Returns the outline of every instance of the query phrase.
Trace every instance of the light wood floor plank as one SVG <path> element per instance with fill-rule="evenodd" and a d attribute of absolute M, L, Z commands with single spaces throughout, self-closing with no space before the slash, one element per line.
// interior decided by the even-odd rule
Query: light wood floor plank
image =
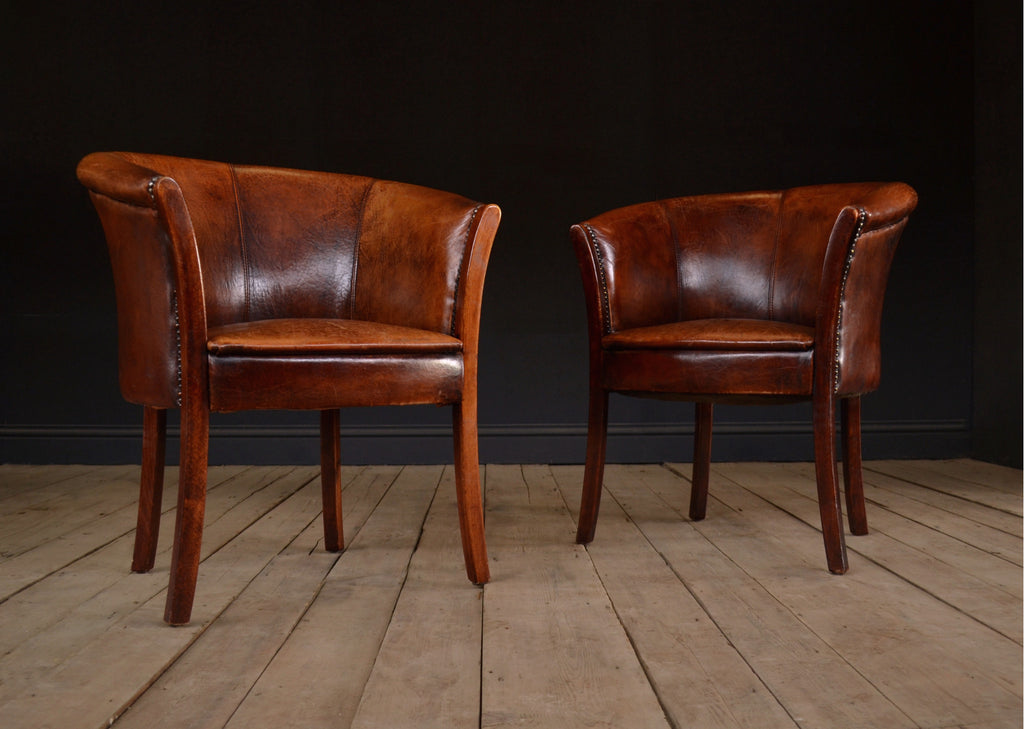
<path fill-rule="evenodd" d="M 74 480 L 92 471 L 111 467 L 98 465 L 55 465 L 49 466 L 14 464 L 0 464 L 0 516 L 7 512 L 3 504 L 9 499 L 28 491 L 36 491 L 53 483 Z"/>
<path fill-rule="evenodd" d="M 953 497 L 948 497 L 952 502 L 939 505 L 928 499 L 914 498 L 922 493 L 908 494 L 908 484 L 879 473 L 865 471 L 864 477 L 865 496 L 869 504 L 877 505 L 888 511 L 946 534 L 967 544 L 1019 566 L 1024 565 L 1021 534 L 1013 534 L 1014 529 L 1019 532 L 1022 520 L 1012 515 L 994 511 Z M 1004 528 L 997 528 L 981 521 L 979 511 L 1004 517 Z M 936 494 L 930 490 L 921 489 L 925 494 Z"/>
<path fill-rule="evenodd" d="M 896 494 L 900 497 L 909 501 L 925 504 L 940 510 L 955 514 L 962 518 L 991 528 L 1019 539 L 1024 535 L 1024 521 L 1019 516 L 933 489 L 906 481 L 866 467 L 864 473 L 865 489 L 869 485 L 887 493 Z"/>
<path fill-rule="evenodd" d="M 99 726 L 120 714 L 239 594 L 278 552 L 315 518 L 316 509 L 310 507 L 319 500 L 319 484 L 307 479 L 308 483 L 202 563 L 191 625 L 170 630 L 162 621 L 163 597 L 162 592 L 105 629 L 100 629 L 93 640 L 52 667 L 43 665 L 26 672 L 3 671 L 0 709 L 8 728 L 49 726 Z"/>
<path fill-rule="evenodd" d="M 154 570 L 143 575 L 129 572 L 133 538 L 130 534 L 90 554 L 67 568 L 36 584 L 0 605 L 0 643 L 4 648 L 0 662 L 0 677 L 8 666 L 36 666 L 38 670 L 58 665 L 93 638 L 166 590 L 170 557 L 170 539 L 165 539 Z M 256 470 L 239 478 L 230 478 L 224 486 L 211 492 L 208 502 L 208 514 L 212 521 L 204 531 L 203 555 L 207 556 L 235 538 L 239 534 L 238 523 L 252 523 L 310 480 L 309 472 L 288 468 Z M 173 511 L 164 515 L 164 534 L 169 535 L 173 526 Z M 278 476 L 271 488 L 253 488 L 274 473 Z M 219 518 L 233 507 L 243 514 L 234 520 Z"/>
<path fill-rule="evenodd" d="M 1005 491 L 1020 496 L 1024 487 L 1021 470 L 971 459 L 951 459 L 949 460 L 924 460 L 904 461 L 902 462 L 937 475 L 943 475 Z"/>
<path fill-rule="evenodd" d="M 160 532 L 162 536 L 154 570 L 146 575 L 134 574 L 129 571 L 134 533 L 129 533 L 85 555 L 67 568 L 56 568 L 47 560 L 63 555 L 45 551 L 38 564 L 33 561 L 31 552 L 24 555 L 26 563 L 16 560 L 0 566 L 0 585 L 6 589 L 31 584 L 0 605 L 0 655 L 44 629 L 63 621 L 59 629 L 66 632 L 81 623 L 68 617 L 83 605 L 86 627 L 96 610 L 105 611 L 108 621 L 114 621 L 127 610 L 147 601 L 166 587 L 175 514 L 173 507 L 162 515 Z M 215 484 L 208 494 L 202 554 L 204 558 L 218 549 L 312 478 L 317 472 L 290 468 L 247 470 L 234 467 L 211 468 L 210 483 Z M 170 494 L 165 494 L 165 503 L 175 503 L 173 486 Z M 65 635 L 61 640 L 68 650 L 75 644 Z M 8 624 L 18 625 L 22 630 L 6 630 Z"/>
<path fill-rule="evenodd" d="M 117 495 L 96 509 L 85 507 L 88 516 L 73 515 L 78 507 L 73 500 L 66 501 L 60 510 L 52 512 L 53 519 L 48 524 L 40 526 L 38 535 L 33 536 L 24 531 L 0 537 L 0 546 L 7 557 L 0 562 L 0 601 L 4 600 L 83 556 L 129 533 L 134 533 L 137 509 L 138 483 L 131 484 L 132 473 L 127 472 L 124 478 L 112 478 L 104 485 L 97 485 L 93 490 L 98 492 L 113 491 Z M 173 492 L 175 484 L 172 477 L 168 490 Z"/>
<path fill-rule="evenodd" d="M 864 464 L 867 468 L 963 499 L 1020 517 L 1024 511 L 1020 490 L 1015 492 L 985 484 L 969 481 L 943 473 L 922 468 L 914 462 L 906 461 L 871 461 Z"/>
<path fill-rule="evenodd" d="M 707 522 L 692 523 L 682 517 L 688 503 L 689 483 L 662 467 L 611 467 L 606 469 L 605 486 L 693 593 L 708 614 L 796 723 L 805 728 L 860 727 L 913 727 L 917 724 L 822 637 L 807 628 L 800 614 L 788 608 L 777 591 L 764 584 L 767 576 L 750 574 L 740 553 L 746 549 L 775 556 L 775 535 L 759 529 L 760 510 L 709 504 Z M 820 565 L 786 554 L 784 559 L 768 562 L 768 569 L 785 580 L 793 580 L 801 594 L 815 595 L 834 579 Z M 713 477 L 711 492 L 717 499 L 722 489 Z M 809 530 L 804 539 L 815 538 Z"/>
<path fill-rule="evenodd" d="M 122 536 L 60 568 L 45 563 L 37 569 L 13 564 L 0 565 L 0 585 L 30 585 L 0 603 L 0 657 L 34 636 L 59 624 L 63 636 L 51 635 L 51 640 L 72 651 L 75 643 L 68 634 L 86 633 L 97 628 L 92 615 L 104 614 L 109 622 L 150 599 L 166 587 L 170 557 L 170 536 L 173 532 L 174 509 L 170 509 L 161 518 L 162 549 L 158 552 L 155 570 L 146 575 L 130 573 L 134 531 Z M 235 467 L 211 468 L 210 482 L 217 487 L 211 489 L 207 504 L 207 527 L 204 532 L 204 548 L 206 554 L 238 535 L 237 525 L 229 522 L 217 524 L 223 512 L 242 503 L 248 524 L 285 497 L 273 490 L 265 492 L 254 486 L 271 475 L 266 471 L 254 471 L 250 476 L 235 478 L 245 470 Z M 165 502 L 174 503 L 174 484 L 172 479 L 170 495 L 165 494 Z M 84 608 L 81 621 L 72 617 L 79 608 Z M 73 556 L 74 551 L 62 556 L 59 561 Z M 299 483 L 289 486 L 293 490 L 299 487 Z"/>
<path fill-rule="evenodd" d="M 715 469 L 712 489 L 732 509 L 721 516 L 725 522 L 738 522 L 737 514 L 755 514 L 765 537 L 757 548 L 748 540 L 716 532 L 714 543 L 753 576 L 812 631 L 865 676 L 885 676 L 885 680 L 872 682 L 894 703 L 921 725 L 932 726 L 993 720 L 1021 708 L 1020 646 L 956 609 L 919 590 L 907 589 L 907 581 L 852 553 L 850 571 L 840 578 L 826 574 L 819 533 L 776 508 L 761 508 L 765 502 Z M 796 560 L 816 566 L 819 578 L 808 569 L 795 569 Z M 973 646 L 970 654 L 964 651 L 965 644 Z"/>
<path fill-rule="evenodd" d="M 429 512 L 405 582 L 352 724 L 353 729 L 475 729 L 479 728 L 481 639 L 483 590 L 468 581 L 464 565 L 455 492 L 454 469 L 447 467 Z"/>
<path fill-rule="evenodd" d="M 406 467 L 395 477 L 375 511 L 332 569 L 311 606 L 226 726 L 232 729 L 270 729 L 350 726 L 402 588 L 422 525 L 441 475 L 441 467 Z"/>
<path fill-rule="evenodd" d="M 13 556 L 75 527 L 87 523 L 109 511 L 134 503 L 138 493 L 138 468 L 130 466 L 111 466 L 89 472 L 76 481 L 76 488 L 68 489 L 64 483 L 58 482 L 11 497 L 0 504 L 0 541 L 3 556 Z"/>
<path fill-rule="evenodd" d="M 481 727 L 636 727 L 670 727 L 583 547 L 573 545 L 574 524 L 546 467 L 489 466 L 487 485 L 487 528 L 494 579 L 485 587 L 482 704 Z"/>
<path fill-rule="evenodd" d="M 343 470 L 347 550 L 340 557 L 324 554 L 316 467 L 212 467 L 194 625 L 173 629 L 161 623 L 174 515 L 175 469 L 169 469 L 158 564 L 150 574 L 129 574 L 138 467 L 0 467 L 0 552 L 0 584 L 10 591 L 0 602 L 0 728 L 45 727 L 205 727 L 531 727 L 828 728 L 1015 729 L 1022 725 L 1022 623 L 1020 471 L 965 460 L 866 463 L 865 477 L 871 535 L 849 539 L 851 571 L 840 578 L 826 572 L 811 464 L 715 464 L 707 520 L 687 520 L 690 464 L 609 466 L 596 540 L 586 548 L 573 544 L 582 466 L 490 466 L 484 472 L 492 582 L 481 591 L 465 579 L 449 467 L 368 467 Z M 14 556 L 15 538 L 39 540 Z"/>
<path fill-rule="evenodd" d="M 117 722 L 117 728 L 170 729 L 181 727 L 224 727 L 305 612 L 340 555 L 323 551 L 323 527 L 321 518 L 314 518 L 307 527 L 271 561 L 224 612 Z M 386 483 L 376 479 L 370 482 L 378 489 L 350 488 L 365 469 L 343 469 L 345 530 L 350 539 L 355 537 L 379 500 Z M 308 487 L 314 507 L 318 498 L 315 485 Z M 317 516 L 317 509 L 311 508 L 310 517 Z"/>
<path fill-rule="evenodd" d="M 599 538 L 586 547 L 619 617 L 625 626 L 658 695 L 675 726 L 708 729 L 746 727 L 754 729 L 792 728 L 798 726 L 707 613 L 615 499 L 609 495 L 602 502 Z M 575 519 L 578 515 L 583 467 L 569 466 L 551 469 Z"/>
<path fill-rule="evenodd" d="M 107 496 L 84 508 L 69 504 L 62 508 L 47 513 L 48 518 L 42 523 L 0 535 L 3 557 L 0 564 L 23 557 L 27 552 L 54 548 L 54 542 L 64 543 L 78 535 L 98 534 L 95 543 L 102 544 L 103 535 L 112 535 L 108 540 L 134 529 L 139 494 L 138 473 L 128 472 L 125 478 L 116 478 L 96 491 Z M 90 550 L 76 546 L 61 547 L 65 553 L 80 555 Z M 167 479 L 173 484 L 174 477 Z"/>
<path fill-rule="evenodd" d="M 75 526 L 62 525 L 60 531 L 53 537 L 0 563 L 0 601 L 53 574 L 80 558 L 104 547 L 128 535 L 133 539 L 137 515 L 137 501 L 138 483 L 133 486 L 133 501 L 110 512 L 94 516 L 92 521 Z M 161 535 L 170 535 L 173 525 L 165 527 L 166 515 L 173 512 L 176 496 L 177 468 L 168 469 L 165 488 L 164 517 L 161 521 Z M 218 487 L 246 469 L 239 467 L 220 467 L 211 470 L 208 480 L 208 493 L 212 493 Z M 208 521 L 216 520 L 218 513 L 214 499 L 214 508 L 208 510 Z"/>
<path fill-rule="evenodd" d="M 1022 643 L 1020 569 L 1014 564 L 883 509 L 869 510 L 868 519 L 872 538 L 852 537 L 847 538 L 848 549 L 855 551 L 892 570 L 898 570 L 902 577 L 1018 643 Z M 725 464 L 715 469 L 817 530 L 820 523 L 813 466 L 809 464 L 758 464 L 756 469 L 747 464 Z"/>
<path fill-rule="evenodd" d="M 315 548 L 322 537 L 322 524 L 313 522 L 289 545 L 271 561 L 218 618 L 121 717 L 115 726 L 129 728 L 223 727 L 301 616 L 337 556 Z"/>

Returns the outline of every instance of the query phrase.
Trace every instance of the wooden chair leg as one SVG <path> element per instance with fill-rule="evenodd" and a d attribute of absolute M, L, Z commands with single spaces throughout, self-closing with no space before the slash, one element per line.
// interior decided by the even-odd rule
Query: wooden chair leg
<path fill-rule="evenodd" d="M 487 583 L 490 578 L 486 547 L 480 477 L 478 443 L 477 406 L 475 392 L 463 392 L 463 400 L 453 406 L 453 423 L 455 454 L 455 478 L 461 537 L 467 576 L 470 581 L 479 585 Z"/>
<path fill-rule="evenodd" d="M 338 409 L 321 411 L 321 478 L 325 547 L 328 552 L 338 552 L 344 548 L 340 463 L 340 413 Z"/>
<path fill-rule="evenodd" d="M 697 521 L 705 519 L 709 484 L 713 414 L 713 404 L 700 402 L 696 404 L 695 414 L 694 448 L 691 491 L 689 510 L 689 516 L 691 520 Z"/>
<path fill-rule="evenodd" d="M 147 572 L 153 568 L 158 541 L 161 514 L 165 464 L 166 438 L 166 410 L 147 406 L 144 410 L 142 459 L 140 486 L 140 493 L 133 559 L 131 568 L 132 572 Z"/>
<path fill-rule="evenodd" d="M 178 504 L 168 592 L 165 609 L 164 621 L 172 625 L 186 625 L 190 620 L 199 567 L 205 507 L 208 453 L 209 413 L 201 407 L 186 408 L 182 409 L 181 447 Z"/>
<path fill-rule="evenodd" d="M 814 400 L 814 437 L 816 474 L 819 505 L 828 569 L 835 574 L 844 574 L 848 568 L 838 483 L 838 474 L 836 466 L 835 431 L 835 401 L 830 392 L 816 394 Z"/>
<path fill-rule="evenodd" d="M 841 400 L 841 413 L 843 456 L 843 475 L 849 524 L 853 535 L 867 535 L 868 531 L 862 476 L 861 427 L 861 404 L 860 397 L 855 397 Z"/>
<path fill-rule="evenodd" d="M 586 458 L 581 503 L 576 542 L 580 544 L 590 543 L 594 537 L 600 504 L 606 453 L 608 410 L 609 395 L 607 391 L 597 386 L 592 386 L 590 398 Z"/>

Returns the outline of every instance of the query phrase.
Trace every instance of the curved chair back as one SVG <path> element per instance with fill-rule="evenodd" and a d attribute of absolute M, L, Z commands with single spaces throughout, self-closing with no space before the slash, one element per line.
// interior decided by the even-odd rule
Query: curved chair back
<path fill-rule="evenodd" d="M 788 190 L 695 196 L 643 203 L 609 211 L 573 227 L 573 238 L 586 266 L 583 272 L 597 271 L 595 284 L 603 310 L 597 312 L 603 332 L 698 319 L 739 318 L 781 321 L 815 327 L 826 251 L 840 213 L 848 207 L 865 209 L 872 231 L 896 221 L 886 234 L 888 258 L 916 198 L 910 188 L 900 183 L 855 183 L 802 187 Z M 889 263 L 881 259 L 874 262 L 885 270 L 873 278 L 884 282 Z"/>

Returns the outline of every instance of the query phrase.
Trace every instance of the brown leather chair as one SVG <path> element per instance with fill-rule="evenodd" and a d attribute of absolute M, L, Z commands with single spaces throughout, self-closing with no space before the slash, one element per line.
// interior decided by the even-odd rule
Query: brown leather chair
<path fill-rule="evenodd" d="M 189 622 L 200 556 L 207 474 L 209 413 L 257 409 L 320 410 L 325 547 L 332 552 L 343 548 L 339 455 L 339 407 L 433 403 L 453 406 L 456 481 L 463 548 L 468 578 L 478 585 L 489 581 L 480 490 L 477 437 L 477 380 L 479 319 L 485 271 L 500 215 L 498 206 L 479 204 L 446 192 L 370 178 L 127 153 L 96 153 L 81 160 L 77 176 L 88 189 L 105 230 L 115 278 L 118 316 L 120 383 L 125 399 L 144 406 L 143 468 L 133 571 L 146 571 L 154 565 L 162 488 L 167 409 L 181 407 L 181 461 L 177 517 L 165 620 L 173 625 Z"/>
<path fill-rule="evenodd" d="M 841 402 L 844 477 L 851 532 L 868 533 L 861 476 L 860 396 L 877 388 L 880 374 L 880 323 L 884 291 L 894 250 L 917 200 L 914 190 L 901 182 L 812 186 L 780 191 L 709 195 L 656 201 L 613 210 L 572 227 L 571 234 L 583 278 L 588 315 L 590 348 L 590 393 L 587 453 L 577 542 L 593 540 L 600 500 L 605 456 L 609 392 L 696 402 L 693 475 L 689 514 L 694 521 L 705 517 L 710 463 L 713 403 L 760 404 L 812 400 L 817 487 L 828 569 L 841 575 L 847 568 L 835 450 L 835 408 Z"/>

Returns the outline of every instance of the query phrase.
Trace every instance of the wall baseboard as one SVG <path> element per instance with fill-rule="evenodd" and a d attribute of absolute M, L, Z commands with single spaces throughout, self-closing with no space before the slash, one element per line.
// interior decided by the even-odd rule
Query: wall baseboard
<path fill-rule="evenodd" d="M 134 463 L 140 461 L 141 427 L 80 425 L 1 425 L 0 430 L 0 463 L 54 464 L 69 463 Z M 582 463 L 585 453 L 586 425 L 573 423 L 480 425 L 480 454 L 482 463 Z M 318 428 L 312 425 L 266 426 L 211 426 L 210 464 L 244 463 L 258 465 L 287 463 L 316 464 L 319 457 Z M 970 453 L 970 429 L 966 420 L 902 420 L 898 421 L 865 421 L 862 426 L 864 459 L 930 459 L 968 457 Z M 342 459 L 351 464 L 451 463 L 451 431 L 447 425 L 389 426 L 342 427 Z M 813 436 L 810 422 L 722 422 L 714 428 L 713 459 L 720 461 L 809 461 L 813 459 Z M 609 427 L 608 462 L 635 463 L 691 460 L 693 424 L 613 423 Z M 168 463 L 177 463 L 179 430 L 168 427 Z"/>

